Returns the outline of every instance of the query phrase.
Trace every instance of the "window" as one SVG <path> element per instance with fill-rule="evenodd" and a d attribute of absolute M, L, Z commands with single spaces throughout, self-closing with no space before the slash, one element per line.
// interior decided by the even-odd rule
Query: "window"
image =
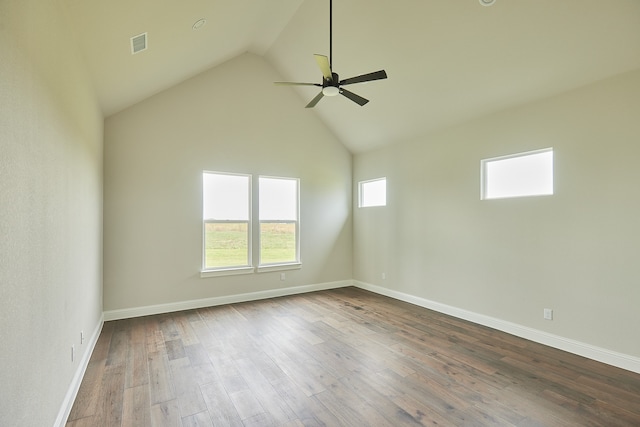
<path fill-rule="evenodd" d="M 205 270 L 227 268 L 247 267 L 251 265 L 251 211 L 250 207 L 251 191 L 251 176 L 246 175 L 203 172 L 203 210 L 204 244 L 203 266 Z"/>
<path fill-rule="evenodd" d="M 372 180 L 359 182 L 359 207 L 386 206 L 386 177 Z"/>
<path fill-rule="evenodd" d="M 553 148 L 546 149 L 489 159 L 481 160 L 481 199 L 494 199 L 553 194 Z"/>
<path fill-rule="evenodd" d="M 294 178 L 259 177 L 255 178 L 250 175 L 210 172 L 203 172 L 203 277 L 220 275 L 252 273 L 255 269 L 254 260 L 258 260 L 258 271 L 299 268 L 299 180 Z M 252 187 L 258 189 L 257 200 L 251 196 Z M 258 203 L 257 209 L 252 209 L 252 200 Z M 252 226 L 256 222 L 260 223 L 258 227 Z M 251 244 L 259 241 L 259 245 Z"/>
<path fill-rule="evenodd" d="M 299 233 L 298 226 L 298 180 L 286 178 L 259 177 L 259 211 L 260 233 L 260 266 L 290 263 L 298 262 Z"/>

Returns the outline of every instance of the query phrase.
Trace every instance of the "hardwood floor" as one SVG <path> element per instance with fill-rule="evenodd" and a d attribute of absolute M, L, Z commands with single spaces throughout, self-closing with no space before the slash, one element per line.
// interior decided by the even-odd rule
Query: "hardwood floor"
<path fill-rule="evenodd" d="M 497 331 L 355 288 L 343 289 L 110 322 L 105 323 L 66 426 L 325 426 L 640 426 L 640 375 L 547 347 Z"/>

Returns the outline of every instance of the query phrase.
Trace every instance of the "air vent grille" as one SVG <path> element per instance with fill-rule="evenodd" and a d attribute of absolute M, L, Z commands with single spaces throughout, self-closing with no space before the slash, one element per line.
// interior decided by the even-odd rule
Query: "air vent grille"
<path fill-rule="evenodd" d="M 131 53 L 134 54 L 138 53 L 147 49 L 148 45 L 147 40 L 147 32 L 131 37 Z"/>

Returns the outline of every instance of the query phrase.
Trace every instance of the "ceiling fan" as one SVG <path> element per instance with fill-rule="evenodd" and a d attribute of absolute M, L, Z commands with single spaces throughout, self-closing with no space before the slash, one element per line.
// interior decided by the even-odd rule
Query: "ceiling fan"
<path fill-rule="evenodd" d="M 358 95 L 343 88 L 343 86 L 358 83 L 362 83 L 375 80 L 386 79 L 388 74 L 383 70 L 374 72 L 340 80 L 338 74 L 333 72 L 332 65 L 332 0 L 330 0 L 330 54 L 329 59 L 327 56 L 316 54 L 314 56 L 323 76 L 322 83 L 275 82 L 276 85 L 316 86 L 322 88 L 321 92 L 308 103 L 305 108 L 312 108 L 325 96 L 335 96 L 340 94 L 363 107 L 369 100 Z"/>

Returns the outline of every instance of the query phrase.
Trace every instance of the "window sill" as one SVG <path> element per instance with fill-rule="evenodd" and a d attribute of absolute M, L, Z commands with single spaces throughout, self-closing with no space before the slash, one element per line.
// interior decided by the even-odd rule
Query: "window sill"
<path fill-rule="evenodd" d="M 302 264 L 298 262 L 298 263 L 277 264 L 271 265 L 266 265 L 257 267 L 257 272 L 260 273 L 276 271 L 290 270 L 301 269 Z"/>
<path fill-rule="evenodd" d="M 215 277 L 236 275 L 251 274 L 255 271 L 254 267 L 243 267 L 231 268 L 212 270 L 202 270 L 200 276 L 202 278 Z"/>

